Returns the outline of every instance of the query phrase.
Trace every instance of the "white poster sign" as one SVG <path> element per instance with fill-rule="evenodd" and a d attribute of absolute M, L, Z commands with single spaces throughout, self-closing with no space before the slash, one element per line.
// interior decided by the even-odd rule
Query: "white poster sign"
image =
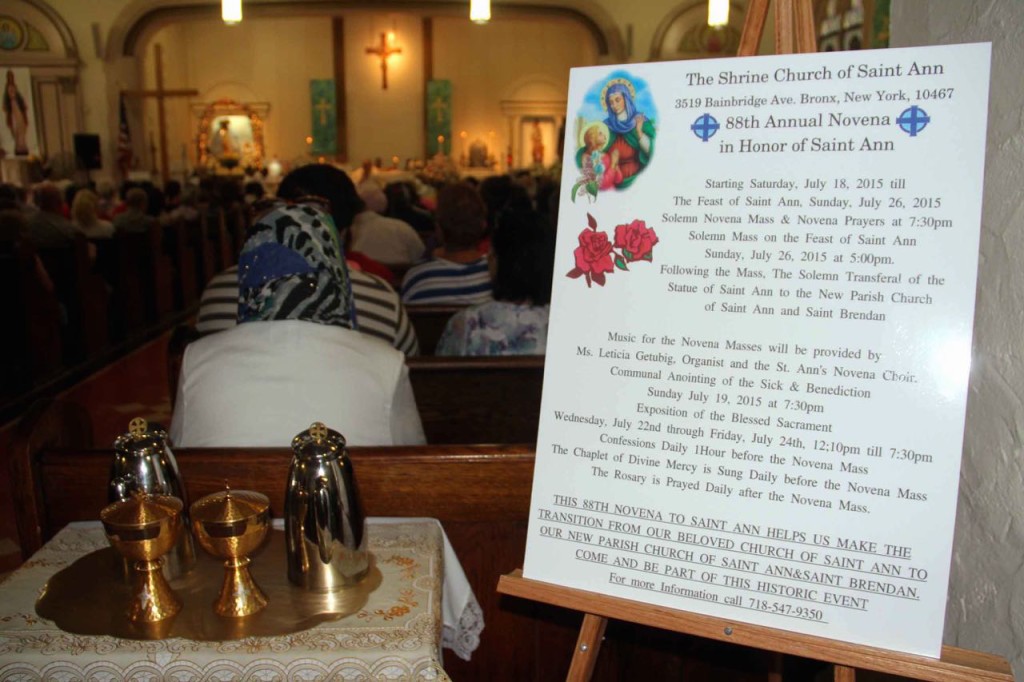
<path fill-rule="evenodd" d="M 25 157 L 39 154 L 35 124 L 30 71 L 26 68 L 8 68 L 0 69 L 3 80 L 2 110 L 3 116 L 3 124 L 0 128 L 0 147 L 6 157 Z"/>
<path fill-rule="evenodd" d="M 550 333 L 525 571 L 529 578 L 678 609 L 923 655 L 939 656 L 949 572 L 972 338 L 991 46 L 975 45 L 595 67 L 572 70 Z"/>

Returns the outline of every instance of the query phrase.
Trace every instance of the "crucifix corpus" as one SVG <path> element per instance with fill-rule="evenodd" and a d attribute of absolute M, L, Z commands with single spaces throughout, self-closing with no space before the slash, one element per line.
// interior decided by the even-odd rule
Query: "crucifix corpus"
<path fill-rule="evenodd" d="M 380 35 L 380 42 L 378 46 L 366 48 L 366 53 L 378 56 L 380 60 L 382 80 L 382 89 L 387 89 L 387 60 L 390 55 L 401 53 L 401 48 L 393 46 L 392 42 L 389 42 L 386 34 L 382 32 Z"/>
<path fill-rule="evenodd" d="M 190 97 L 198 95 L 198 90 L 190 89 L 181 89 L 165 90 L 163 85 L 162 46 L 158 44 L 154 46 L 155 54 L 155 74 L 156 88 L 152 90 L 130 90 L 122 91 L 122 95 L 126 97 L 144 98 L 151 97 L 155 98 L 157 103 L 161 179 L 165 183 L 169 177 L 169 173 L 167 149 L 165 99 L 171 97 Z"/>

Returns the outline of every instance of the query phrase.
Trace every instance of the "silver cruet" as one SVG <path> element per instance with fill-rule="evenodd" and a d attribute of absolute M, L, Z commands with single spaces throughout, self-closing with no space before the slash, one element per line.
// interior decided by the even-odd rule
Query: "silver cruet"
<path fill-rule="evenodd" d="M 346 452 L 346 441 L 341 434 L 318 422 L 294 437 L 292 444 L 294 452 L 289 471 L 284 510 L 289 581 L 297 585 L 318 592 L 328 592 L 359 583 L 369 572 L 369 555 L 366 549 L 365 518 L 361 507 L 351 463 Z"/>

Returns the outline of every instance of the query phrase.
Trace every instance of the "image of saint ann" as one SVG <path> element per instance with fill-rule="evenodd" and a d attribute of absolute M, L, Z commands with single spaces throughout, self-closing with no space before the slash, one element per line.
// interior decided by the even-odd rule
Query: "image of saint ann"
<path fill-rule="evenodd" d="M 618 71 L 607 80 L 591 89 L 586 98 L 578 122 L 577 165 L 600 191 L 627 189 L 649 163 L 653 153 L 656 134 L 653 102 L 641 81 Z"/>
<path fill-rule="evenodd" d="M 6 81 L 2 100 L 5 122 L 13 138 L 16 156 L 23 156 L 29 154 L 28 138 L 29 112 L 25 99 L 19 91 L 13 72 L 8 70 L 6 76 Z"/>

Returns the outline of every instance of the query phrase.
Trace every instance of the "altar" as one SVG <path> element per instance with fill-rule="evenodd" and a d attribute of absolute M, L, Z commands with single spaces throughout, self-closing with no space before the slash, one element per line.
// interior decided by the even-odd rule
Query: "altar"
<path fill-rule="evenodd" d="M 442 666 L 442 644 L 464 658 L 470 657 L 483 625 L 479 612 L 477 601 L 439 523 L 433 519 L 367 519 L 369 547 L 381 580 L 364 605 L 351 615 L 287 635 L 205 642 L 181 637 L 139 640 L 65 632 L 38 614 L 36 605 L 50 579 L 83 557 L 110 548 L 99 522 L 76 522 L 68 525 L 0 586 L 0 680 L 43 679 L 101 679 L 122 680 L 175 679 L 366 679 L 449 680 Z M 253 575 L 259 582 L 261 571 L 284 571 L 284 566 L 254 558 Z"/>

